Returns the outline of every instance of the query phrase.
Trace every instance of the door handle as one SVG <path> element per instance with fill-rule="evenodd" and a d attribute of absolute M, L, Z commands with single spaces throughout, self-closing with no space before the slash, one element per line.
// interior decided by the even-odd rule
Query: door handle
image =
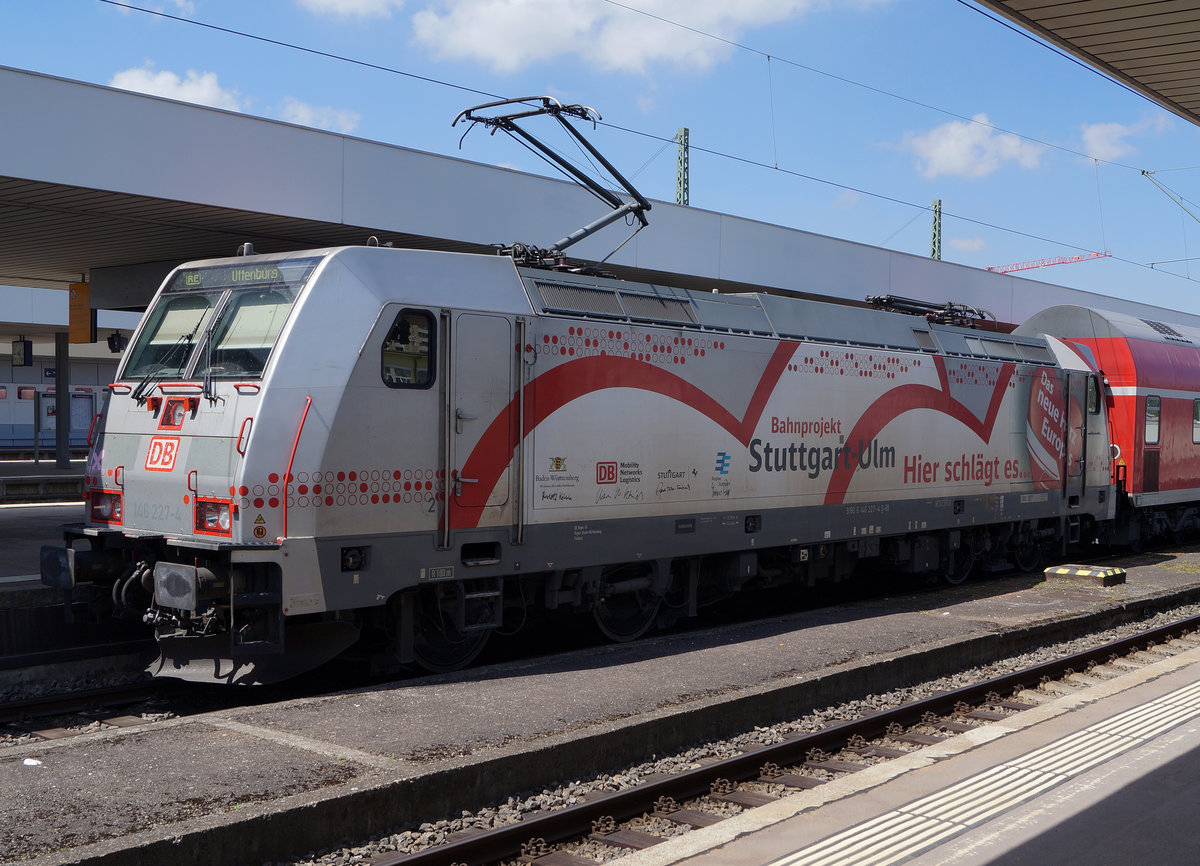
<path fill-rule="evenodd" d="M 461 434 L 463 431 L 463 421 L 470 421 L 477 420 L 477 416 L 466 412 L 461 409 L 457 409 L 455 414 L 456 420 L 455 425 L 457 433 Z"/>

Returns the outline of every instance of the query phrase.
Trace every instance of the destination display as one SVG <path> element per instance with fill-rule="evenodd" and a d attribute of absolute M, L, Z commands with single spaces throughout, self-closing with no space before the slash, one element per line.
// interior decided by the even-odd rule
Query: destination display
<path fill-rule="evenodd" d="M 319 261 L 320 257 L 303 257 L 270 261 L 183 269 L 176 274 L 166 292 L 181 292 L 230 287 L 262 287 L 299 286 L 306 281 Z"/>

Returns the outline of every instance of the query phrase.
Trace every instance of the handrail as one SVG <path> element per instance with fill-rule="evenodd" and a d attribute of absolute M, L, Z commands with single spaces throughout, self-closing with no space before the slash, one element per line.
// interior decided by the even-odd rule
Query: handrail
<path fill-rule="evenodd" d="M 288 522 L 288 485 L 290 481 L 293 464 L 299 441 L 312 400 L 310 396 L 306 396 L 306 401 L 283 478 L 283 507 L 282 534 L 276 541 L 281 542 L 287 538 Z"/>
<path fill-rule="evenodd" d="M 450 374 L 455 337 L 452 333 L 453 313 L 450 309 L 442 309 L 439 316 L 442 327 L 441 338 L 438 343 L 441 347 L 441 369 L 444 374 L 444 384 L 442 390 L 444 396 L 443 415 L 442 448 L 443 506 L 439 516 L 440 526 L 439 550 L 446 550 L 450 548 L 451 526 L 451 509 L 454 495 L 453 484 L 455 472 L 452 459 L 454 420 L 453 410 L 455 399 L 453 379 Z"/>
<path fill-rule="evenodd" d="M 516 319 L 517 341 L 517 352 L 515 364 L 517 379 L 517 402 L 518 406 L 517 435 L 514 460 L 516 470 L 513 484 L 515 492 L 514 503 L 516 529 L 514 543 L 519 545 L 524 543 L 525 514 L 524 500 L 525 492 L 524 478 L 525 474 L 524 450 L 525 446 L 525 351 L 527 336 L 527 321 L 523 316 Z"/>

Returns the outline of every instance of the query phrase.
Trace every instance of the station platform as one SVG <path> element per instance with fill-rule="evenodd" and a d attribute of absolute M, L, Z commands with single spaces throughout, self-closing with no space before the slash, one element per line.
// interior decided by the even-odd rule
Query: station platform
<path fill-rule="evenodd" d="M 905 863 L 914 866 L 1016 866 L 1033 863 L 1195 863 L 1200 861 L 1200 839 L 1195 832 L 1195 807 L 1200 785 L 1200 649 L 1193 649 L 911 754 L 744 813 L 731 820 L 616 861 L 623 866 L 818 866 Z"/>
<path fill-rule="evenodd" d="M 550 773 L 563 782 L 593 776 L 685 749 L 696 742 L 793 717 L 850 699 L 955 672 L 1073 632 L 1072 623 L 1116 624 L 1200 600 L 1200 546 L 1126 557 L 1127 582 L 1111 586 L 1026 575 L 973 582 L 939 592 L 906 594 L 803 612 L 774 611 L 767 619 L 502 664 L 341 693 L 98 731 L 70 739 L 13 746 L 0 751 L 0 851 L 11 860 L 37 864 L 207 862 L 259 864 L 323 848 L 335 838 L 350 842 L 380 832 L 393 832 L 543 787 Z"/>
<path fill-rule="evenodd" d="M 83 520 L 83 502 L 0 503 L 0 690 L 12 682 L 15 674 L 30 664 L 34 654 L 74 647 L 95 646 L 118 640 L 123 641 L 147 636 L 144 628 L 136 628 L 132 623 L 106 618 L 95 619 L 89 615 L 87 606 L 102 590 L 90 584 L 81 585 L 70 593 L 74 615 L 68 618 L 63 605 L 68 596 L 63 590 L 44 586 L 39 579 L 41 545 L 63 545 L 62 525 Z"/>
<path fill-rule="evenodd" d="M 0 504 L 43 502 L 81 501 L 82 496 L 85 462 L 85 458 L 73 459 L 67 468 L 58 467 L 52 452 L 46 457 L 35 461 L 31 459 L 0 459 Z"/>
<path fill-rule="evenodd" d="M 50 503 L 0 503 L 0 591 L 12 590 L 21 585 L 32 581 L 39 584 L 40 549 L 42 545 L 59 545 L 63 544 L 62 524 L 81 522 L 84 516 L 82 502 L 54 502 Z M 0 608 L 5 603 L 0 599 Z"/>

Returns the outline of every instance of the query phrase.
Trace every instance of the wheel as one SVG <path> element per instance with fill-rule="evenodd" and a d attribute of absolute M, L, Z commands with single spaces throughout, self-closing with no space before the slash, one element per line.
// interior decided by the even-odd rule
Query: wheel
<path fill-rule="evenodd" d="M 961 550 L 956 552 L 952 551 L 948 556 L 948 563 L 941 571 L 942 578 L 948 585 L 960 585 L 968 579 L 975 563 L 975 557 L 966 551 Z"/>
<path fill-rule="evenodd" d="M 491 633 L 490 629 L 465 632 L 459 630 L 450 611 L 442 605 L 436 588 L 425 587 L 418 591 L 415 612 L 413 652 L 415 664 L 429 673 L 443 673 L 462 669 L 475 660 L 486 644 Z"/>
<path fill-rule="evenodd" d="M 1043 553 L 1040 547 L 1032 543 L 1028 543 L 1013 550 L 1012 555 L 1013 563 L 1020 572 L 1028 574 L 1035 571 L 1042 565 Z"/>
<path fill-rule="evenodd" d="M 662 603 L 662 597 L 653 591 L 653 584 L 646 566 L 621 566 L 606 572 L 601 581 L 599 598 L 592 611 L 594 620 L 601 633 L 610 640 L 617 642 L 632 641 L 646 633 L 654 623 Z"/>

